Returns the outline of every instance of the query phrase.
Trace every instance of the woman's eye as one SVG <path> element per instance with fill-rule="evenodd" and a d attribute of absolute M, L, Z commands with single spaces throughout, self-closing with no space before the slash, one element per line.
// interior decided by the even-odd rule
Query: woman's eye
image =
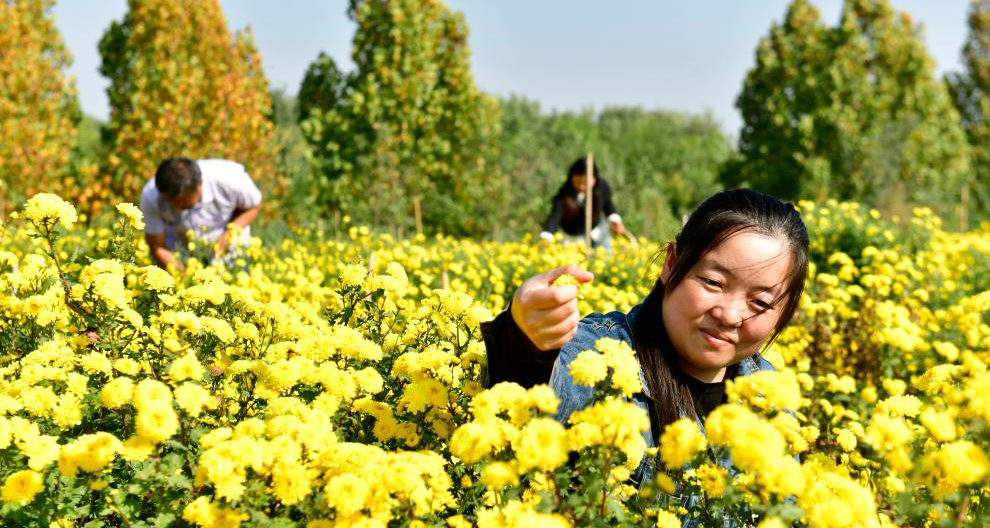
<path fill-rule="evenodd" d="M 754 300 L 753 302 L 755 306 L 761 310 L 761 311 L 765 311 L 771 309 L 772 305 L 771 304 L 761 300 Z"/>
<path fill-rule="evenodd" d="M 709 286 L 716 287 L 721 287 L 721 284 L 717 281 L 716 280 L 704 277 L 700 277 L 703 283 L 704 283 Z"/>

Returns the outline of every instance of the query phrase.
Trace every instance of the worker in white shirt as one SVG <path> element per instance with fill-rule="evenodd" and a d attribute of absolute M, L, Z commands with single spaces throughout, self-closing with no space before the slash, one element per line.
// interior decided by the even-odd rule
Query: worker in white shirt
<path fill-rule="evenodd" d="M 194 160 L 181 156 L 162 161 L 154 177 L 143 188 L 140 204 L 144 217 L 146 241 L 153 261 L 164 269 L 173 266 L 181 270 L 185 268 L 176 255 L 191 242 L 190 233 L 199 241 L 217 246 L 215 258 L 224 259 L 232 254 L 229 250 L 234 245 L 246 246 L 250 235 L 250 224 L 257 216 L 262 198 L 261 192 L 239 163 L 222 159 Z M 229 224 L 240 226 L 239 241 L 233 240 Z"/>

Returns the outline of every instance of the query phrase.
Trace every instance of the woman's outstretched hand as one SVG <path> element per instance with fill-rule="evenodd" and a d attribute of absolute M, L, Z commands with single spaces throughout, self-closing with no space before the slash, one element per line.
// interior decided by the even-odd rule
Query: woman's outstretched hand
<path fill-rule="evenodd" d="M 537 348 L 543 351 L 558 349 L 568 342 L 575 334 L 580 317 L 577 304 L 578 288 L 573 285 L 568 285 L 552 287 L 551 284 L 561 275 L 570 274 L 580 283 L 587 283 L 593 279 L 593 274 L 574 265 L 559 267 L 527 279 L 515 292 L 511 306 L 511 315 L 516 324 Z"/>

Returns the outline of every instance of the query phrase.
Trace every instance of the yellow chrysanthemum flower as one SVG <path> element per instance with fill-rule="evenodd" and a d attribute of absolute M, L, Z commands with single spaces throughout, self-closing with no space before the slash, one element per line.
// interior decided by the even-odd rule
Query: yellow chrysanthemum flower
<path fill-rule="evenodd" d="M 77 221 L 77 213 L 73 206 L 56 195 L 48 193 L 38 193 L 31 197 L 25 204 L 24 216 L 28 219 L 39 224 L 47 223 L 60 224 L 67 229 L 71 227 Z"/>
<path fill-rule="evenodd" d="M 667 467 L 673 469 L 679 469 L 693 459 L 706 448 L 707 443 L 696 422 L 689 418 L 682 418 L 666 426 L 660 438 L 660 455 Z"/>
<path fill-rule="evenodd" d="M 142 230 L 146 227 L 143 221 L 143 213 L 138 207 L 130 203 L 125 202 L 123 203 L 119 203 L 115 205 L 116 210 L 127 219 L 131 227 L 136 230 Z"/>
<path fill-rule="evenodd" d="M 35 471 L 29 470 L 22 470 L 13 473 L 7 477 L 0 491 L 0 500 L 6 503 L 14 503 L 23 506 L 33 501 L 36 495 L 44 489 L 41 474 Z"/>

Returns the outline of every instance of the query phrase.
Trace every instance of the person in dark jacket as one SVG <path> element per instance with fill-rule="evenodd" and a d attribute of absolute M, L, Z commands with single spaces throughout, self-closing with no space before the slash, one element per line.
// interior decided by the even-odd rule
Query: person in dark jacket
<path fill-rule="evenodd" d="M 572 163 L 568 171 L 567 178 L 553 198 L 551 211 L 539 236 L 546 240 L 553 240 L 555 232 L 560 228 L 563 232 L 565 242 L 584 242 L 586 222 L 585 217 L 585 201 L 587 194 L 587 170 L 586 159 L 582 157 Z M 592 247 L 602 246 L 610 247 L 610 230 L 619 235 L 625 233 L 625 228 L 613 202 L 611 190 L 607 180 L 603 177 L 599 166 L 595 165 L 592 172 L 592 229 L 591 233 Z"/>

